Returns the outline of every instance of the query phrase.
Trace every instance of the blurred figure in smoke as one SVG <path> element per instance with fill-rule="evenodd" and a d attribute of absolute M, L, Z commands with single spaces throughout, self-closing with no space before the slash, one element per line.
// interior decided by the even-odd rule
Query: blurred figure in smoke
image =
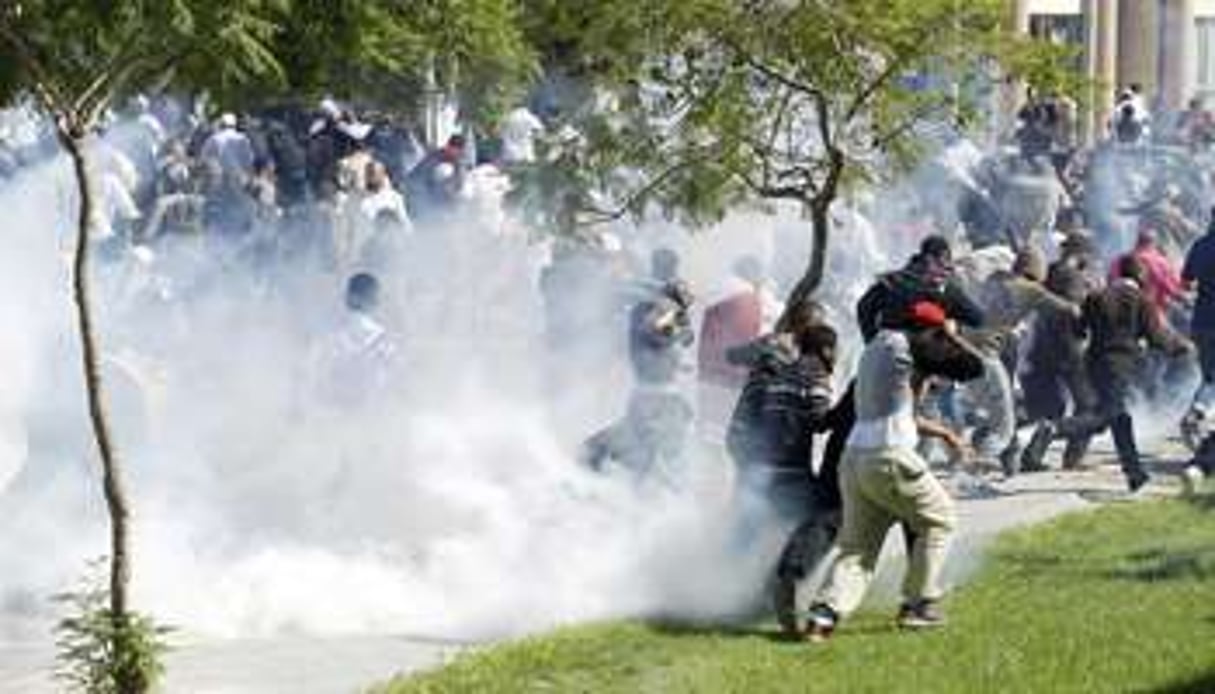
<path fill-rule="evenodd" d="M 1089 339 L 1085 363 L 1097 396 L 1097 410 L 1094 415 L 1066 420 L 1060 425 L 1060 430 L 1080 436 L 1093 436 L 1107 428 L 1111 430 L 1122 468 L 1130 491 L 1135 492 L 1147 483 L 1149 476 L 1143 467 L 1135 439 L 1134 426 L 1129 407 L 1146 353 L 1141 343 L 1145 342 L 1173 356 L 1183 356 L 1192 350 L 1190 343 L 1172 331 L 1162 321 L 1145 293 L 1147 271 L 1134 256 L 1120 260 L 1119 278 L 1105 289 L 1089 296 L 1083 307 L 1083 327 Z"/>
<path fill-rule="evenodd" d="M 584 444 L 583 459 L 593 470 L 602 470 L 612 461 L 626 468 L 638 482 L 657 477 L 660 481 L 675 482 L 670 477 L 680 462 L 694 411 L 682 391 L 680 380 L 690 369 L 687 353 L 694 340 L 689 312 L 694 301 L 690 291 L 681 281 L 667 284 L 658 296 L 641 302 L 631 310 L 629 320 L 629 355 L 635 381 L 624 418 L 593 436 Z"/>
<path fill-rule="evenodd" d="M 916 402 L 929 376 L 951 377 L 970 373 L 962 361 L 940 358 L 947 353 L 975 355 L 973 348 L 957 335 L 941 306 L 920 301 L 899 321 L 909 329 L 902 331 L 883 329 L 866 345 L 858 369 L 855 391 L 856 425 L 849 437 L 846 456 L 839 470 L 843 501 L 843 518 L 838 541 L 840 551 L 809 612 L 809 636 L 813 641 L 830 637 L 839 621 L 855 611 L 866 593 L 889 528 L 899 522 L 912 533 L 908 570 L 903 585 L 903 602 L 897 619 L 904 628 L 936 627 L 945 623 L 937 605 L 944 592 L 940 580 L 948 542 L 957 521 L 953 501 L 916 451 L 920 435 L 944 438 L 952 447 L 964 445 L 951 431 L 916 417 Z"/>
<path fill-rule="evenodd" d="M 1181 274 L 1181 279 L 1186 288 L 1198 290 L 1191 321 L 1191 335 L 1198 352 L 1204 384 L 1215 384 L 1215 218 L 1208 226 L 1206 234 L 1194 243 L 1187 254 Z"/>
<path fill-rule="evenodd" d="M 249 137 L 237 129 L 237 117 L 231 113 L 223 113 L 218 120 L 216 130 L 204 143 L 201 152 L 201 159 L 217 162 L 225 174 L 242 181 L 251 173 L 256 157 Z"/>
<path fill-rule="evenodd" d="M 340 409 L 351 409 L 379 401 L 388 394 L 392 365 L 398 351 L 392 337 L 376 316 L 380 301 L 380 282 L 371 273 L 359 273 L 349 278 L 345 291 L 345 306 L 347 310 L 335 331 L 323 340 L 314 359 L 314 381 L 317 395 L 324 404 Z"/>
<path fill-rule="evenodd" d="M 999 444 L 999 458 L 1006 476 L 1018 472 L 1020 447 L 1016 437 L 1015 413 L 1011 411 L 1012 384 L 1015 383 L 1020 356 L 1020 346 L 1030 318 L 1040 312 L 1070 314 L 1078 320 L 1080 313 L 1079 305 L 1053 292 L 1044 283 L 1047 273 L 1045 260 L 1038 249 L 1026 248 L 1019 251 L 1011 269 L 994 272 L 985 283 L 982 297 L 991 328 L 996 332 L 1000 350 L 996 363 L 1002 367 L 1002 383 L 1008 386 L 1007 391 L 985 399 L 982 404 L 994 422 L 985 429 L 986 435 L 976 441 L 976 447 L 983 451 Z"/>
<path fill-rule="evenodd" d="M 1144 144 L 1150 139 L 1151 131 L 1151 116 L 1146 107 L 1138 85 L 1132 85 L 1118 93 L 1115 103 L 1114 110 L 1109 126 L 1110 133 L 1119 144 L 1133 145 Z"/>
<path fill-rule="evenodd" d="M 535 139 L 546 130 L 543 122 L 524 105 L 510 111 L 499 125 L 499 135 L 502 143 L 501 160 L 505 166 L 530 163 L 535 160 Z"/>
<path fill-rule="evenodd" d="M 1067 207 L 1070 203 L 1067 193 L 1056 172 L 1045 156 L 1010 161 L 1010 169 L 1004 173 L 997 188 L 997 200 L 1003 229 L 1006 235 L 1005 241 L 1015 250 L 1030 246 L 1052 253 L 1054 249 L 1051 233 L 1055 227 L 1059 211 Z"/>
<path fill-rule="evenodd" d="M 411 170 L 404 183 L 408 206 L 420 221 L 442 214 L 453 206 L 462 187 L 465 172 L 466 140 L 461 134 L 451 136 L 443 146 L 429 153 Z"/>
<path fill-rule="evenodd" d="M 1043 458 L 1057 431 L 1057 424 L 1068 413 L 1069 403 L 1072 416 L 1088 415 L 1096 406 L 1096 397 L 1089 382 L 1084 359 L 1084 342 L 1081 315 L 1071 307 L 1082 306 L 1089 295 L 1101 286 L 1094 273 L 1095 251 L 1089 238 L 1081 232 L 1073 232 L 1061 244 L 1062 255 L 1048 270 L 1045 286 L 1052 294 L 1069 302 L 1067 307 L 1045 305 L 1035 314 L 1025 353 L 1025 366 L 1020 379 L 1027 421 L 1038 425 L 1020 459 L 1020 470 L 1026 472 L 1044 470 Z M 1063 469 L 1073 469 L 1080 464 L 1087 449 L 1088 437 L 1070 436 L 1063 457 Z"/>
<path fill-rule="evenodd" d="M 762 262 L 753 255 L 741 257 L 735 264 L 726 297 L 706 308 L 701 324 L 697 361 L 698 391 L 698 427 L 706 440 L 719 444 L 724 441 L 725 429 L 739 392 L 747 380 L 749 365 L 732 364 L 727 356 L 731 349 L 751 342 L 772 328 L 781 309 L 780 303 L 769 288 Z"/>
<path fill-rule="evenodd" d="M 813 436 L 822 430 L 833 399 L 831 379 L 836 360 L 837 334 L 826 322 L 824 308 L 810 300 L 790 308 L 780 330 L 728 351 L 729 362 L 750 369 L 730 422 L 726 445 L 736 466 L 736 494 L 740 525 L 734 544 L 743 549 L 753 546 L 758 527 L 771 519 L 788 536 L 776 569 L 773 602 L 781 627 L 791 633 L 796 632 L 796 583 L 812 572 L 833 542 L 838 522 L 838 481 L 815 474 L 812 460 Z"/>
<path fill-rule="evenodd" d="M 1046 156 L 1050 154 L 1057 124 L 1057 114 L 1054 103 L 1048 100 L 1039 100 L 1032 86 L 1027 88 L 1025 104 L 1017 114 L 1017 126 L 1015 136 L 1020 149 L 1020 155 L 1026 159 L 1033 159 Z"/>
<path fill-rule="evenodd" d="M 399 223 L 406 234 L 412 230 L 412 224 L 402 195 L 396 190 L 391 181 L 386 167 L 378 161 L 372 160 L 367 162 L 365 169 L 365 194 L 360 202 L 359 210 L 366 221 L 373 221 L 386 212 L 392 214 Z"/>
<path fill-rule="evenodd" d="M 338 163 L 349 155 L 355 148 L 355 142 L 341 127 L 345 114 L 339 105 L 331 99 L 325 99 L 320 104 L 318 118 L 310 128 L 306 152 L 306 160 L 309 180 L 313 193 L 319 197 L 327 184 L 337 184 Z"/>
<path fill-rule="evenodd" d="M 1215 120 L 1210 111 L 1205 108 L 1202 97 L 1195 97 L 1188 102 L 1186 110 L 1181 113 L 1176 126 L 1176 137 L 1180 144 L 1186 145 L 1194 150 L 1207 150 L 1215 139 Z"/>

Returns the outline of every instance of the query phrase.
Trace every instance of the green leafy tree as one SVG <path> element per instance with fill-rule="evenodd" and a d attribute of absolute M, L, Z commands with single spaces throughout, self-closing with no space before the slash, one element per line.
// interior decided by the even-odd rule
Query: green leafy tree
<path fill-rule="evenodd" d="M 289 96 L 333 94 L 404 110 L 420 108 L 429 89 L 456 94 L 468 117 L 476 123 L 492 123 L 504 106 L 516 100 L 535 74 L 535 56 L 523 33 L 518 3 L 514 0 L 295 0 L 274 43 L 287 77 L 283 92 Z"/>
<path fill-rule="evenodd" d="M 96 182 L 88 143 L 106 110 L 124 96 L 171 82 L 183 88 L 208 89 L 221 96 L 250 81 L 282 78 L 276 61 L 268 48 L 286 4 L 279 0 L 21 0 L 0 4 L 0 98 L 6 103 L 25 95 L 53 122 L 60 145 L 70 158 L 79 195 L 73 269 L 73 290 L 87 394 L 88 414 L 103 473 L 103 489 L 110 522 L 109 618 L 113 623 L 112 657 L 116 668 L 115 690 L 124 694 L 145 691 L 149 683 L 139 669 L 123 665 L 141 662 L 142 654 L 131 652 L 138 640 L 127 638 L 142 622 L 131 614 L 128 602 L 130 505 L 107 417 L 89 289 L 90 230 L 97 210 Z"/>
<path fill-rule="evenodd" d="M 845 187 L 905 171 L 922 156 L 923 126 L 934 123 L 963 126 L 978 107 L 977 78 L 999 79 L 982 65 L 1002 65 L 1007 73 L 1032 64 L 1037 79 L 1054 79 L 1063 69 L 1062 53 L 1012 36 L 1003 29 L 1004 3 L 999 0 L 745 0 L 621 0 L 592 3 L 531 0 L 529 34 L 548 71 L 568 75 L 599 101 L 589 108 L 582 93 L 563 116 L 582 136 L 578 142 L 565 139 L 540 169 L 519 174 L 535 203 L 546 196 L 553 223 L 566 233 L 586 225 L 656 210 L 695 225 L 717 221 L 734 206 L 786 200 L 801 206 L 810 221 L 814 244 L 805 272 L 791 298 L 808 297 L 822 281 L 830 229 L 829 207 Z M 551 171 L 554 165 L 583 171 Z"/>

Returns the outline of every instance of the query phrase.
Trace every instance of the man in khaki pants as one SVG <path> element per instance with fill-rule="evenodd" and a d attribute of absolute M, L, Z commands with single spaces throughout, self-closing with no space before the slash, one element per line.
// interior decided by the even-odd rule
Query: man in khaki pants
<path fill-rule="evenodd" d="M 843 523 L 838 540 L 840 552 L 809 614 L 809 636 L 813 641 L 828 638 L 839 620 L 857 609 L 870 583 L 888 529 L 896 523 L 902 523 L 915 535 L 903 588 L 904 602 L 899 614 L 899 624 L 910 629 L 937 626 L 944 621 L 936 605 L 943 593 L 939 577 L 956 517 L 953 502 L 916 450 L 920 434 L 942 438 L 952 447 L 960 449 L 965 445 L 956 435 L 942 427 L 917 420 L 915 413 L 916 390 L 921 380 L 913 353 L 928 333 L 911 334 L 884 329 L 869 343 L 862 355 L 856 381 L 857 424 L 851 433 L 839 472 L 843 502 Z M 941 307 L 927 302 L 914 305 L 912 322 L 919 330 L 931 330 L 932 339 L 950 341 L 953 348 L 970 349 L 954 334 Z"/>

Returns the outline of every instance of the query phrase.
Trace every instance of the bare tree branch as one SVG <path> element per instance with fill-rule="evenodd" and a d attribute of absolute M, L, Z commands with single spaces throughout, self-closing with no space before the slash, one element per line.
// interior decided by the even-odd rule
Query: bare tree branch
<path fill-rule="evenodd" d="M 894 140 L 903 135 L 922 122 L 924 118 L 936 111 L 943 109 L 948 105 L 945 101 L 927 103 L 914 110 L 899 123 L 886 131 L 875 133 L 872 142 L 872 146 L 877 149 L 882 149 Z"/>
<path fill-rule="evenodd" d="M 621 219 L 632 211 L 668 182 L 672 178 L 680 172 L 698 165 L 709 158 L 710 154 L 706 153 L 700 156 L 685 159 L 672 165 L 653 178 L 643 186 L 629 194 L 623 203 L 613 210 L 606 210 L 590 207 L 581 208 L 578 212 L 593 214 L 596 218 L 576 226 L 584 228 L 605 224 Z"/>

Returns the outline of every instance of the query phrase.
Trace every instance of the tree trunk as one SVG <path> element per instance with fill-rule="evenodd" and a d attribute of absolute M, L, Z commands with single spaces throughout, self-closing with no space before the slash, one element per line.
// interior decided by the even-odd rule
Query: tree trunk
<path fill-rule="evenodd" d="M 73 293 L 82 348 L 82 361 L 89 417 L 103 472 L 103 489 L 110 521 L 110 608 L 116 634 L 123 635 L 127 632 L 129 569 L 128 542 L 129 510 L 119 462 L 115 454 L 105 408 L 100 366 L 100 357 L 89 300 L 89 264 L 92 222 L 97 201 L 84 134 L 69 132 L 62 135 L 61 140 L 71 159 L 80 198 L 73 269 Z M 119 689 L 124 693 L 142 691 L 142 687 L 126 678 L 126 668 L 119 667 L 117 672 Z M 116 650 L 126 648 L 128 641 L 120 636 L 114 643 Z M 125 662 L 124 654 L 119 652 L 115 654 L 117 662 Z"/>
<path fill-rule="evenodd" d="M 809 202 L 811 216 L 812 236 L 812 245 L 807 269 L 794 288 L 787 300 L 787 306 L 791 307 L 811 297 L 821 284 L 824 278 L 830 228 L 830 206 L 834 196 L 830 199 L 816 198 Z"/>

